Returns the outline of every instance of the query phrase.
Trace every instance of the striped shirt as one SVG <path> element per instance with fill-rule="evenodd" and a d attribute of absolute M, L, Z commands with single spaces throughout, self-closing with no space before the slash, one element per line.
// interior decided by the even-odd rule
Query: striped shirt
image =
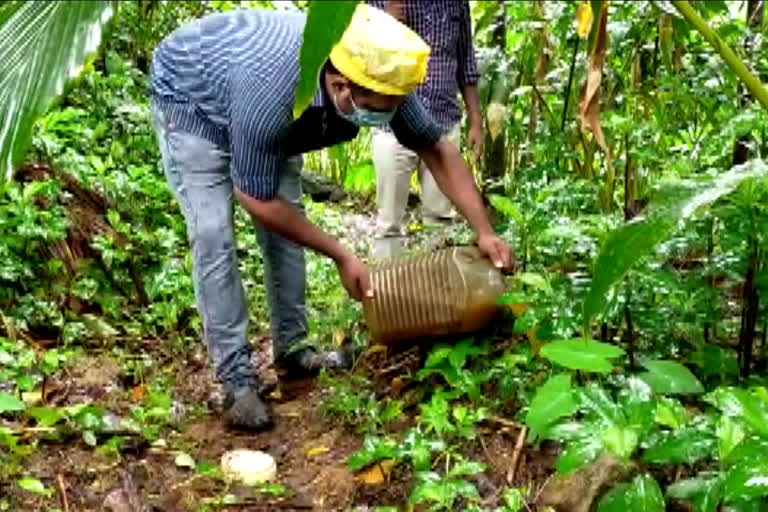
<path fill-rule="evenodd" d="M 423 104 L 445 131 L 450 131 L 461 119 L 462 113 L 458 100 L 458 92 L 466 86 L 477 84 L 479 77 L 476 58 L 472 38 L 471 19 L 468 0 L 407 0 L 404 4 L 405 8 L 406 24 L 423 38 L 431 48 L 427 77 L 416 93 Z M 387 0 L 366 0 L 366 3 L 383 10 Z"/>
<path fill-rule="evenodd" d="M 288 156 L 315 150 L 353 139 L 359 131 L 357 127 L 339 116 L 325 89 L 322 74 L 314 100 L 296 121 L 292 118 L 294 94 L 300 71 L 298 59 L 306 17 L 304 13 L 242 9 L 208 15 L 179 28 L 162 42 L 153 54 L 150 89 L 153 100 L 175 127 L 210 140 L 229 151 L 232 178 L 235 186 L 248 195 L 263 201 L 276 197 L 282 167 Z M 389 125 L 403 146 L 416 150 L 432 146 L 443 132 L 412 93 L 401 104 Z"/>

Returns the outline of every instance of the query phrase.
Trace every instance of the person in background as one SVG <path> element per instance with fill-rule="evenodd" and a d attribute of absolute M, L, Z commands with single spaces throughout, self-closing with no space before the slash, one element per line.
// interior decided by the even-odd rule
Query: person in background
<path fill-rule="evenodd" d="M 467 142 L 476 159 L 481 154 L 484 137 L 482 120 L 476 86 L 478 79 L 477 65 L 472 38 L 471 21 L 468 0 L 365 0 L 370 5 L 382 9 L 418 33 L 431 48 L 431 52 L 426 79 L 415 92 L 427 110 L 455 145 L 459 147 L 462 112 L 458 99 L 459 92 L 463 98 L 469 124 Z M 401 256 L 404 240 L 403 225 L 413 172 L 418 169 L 421 188 L 421 213 L 426 224 L 455 219 L 456 215 L 451 203 L 441 191 L 431 174 L 425 169 L 417 153 L 402 145 L 390 129 L 382 127 L 374 130 L 372 142 L 373 160 L 377 178 L 377 223 L 373 249 L 373 257 L 381 261 Z"/>
<path fill-rule="evenodd" d="M 276 366 L 287 376 L 308 376 L 323 368 L 349 367 L 349 360 L 337 351 L 321 352 L 307 346 L 306 273 L 303 247 L 313 249 L 335 261 L 343 285 L 354 300 L 375 300 L 365 263 L 305 217 L 301 204 L 301 154 L 355 138 L 361 126 L 389 126 L 400 141 L 427 164 L 439 186 L 476 231 L 478 248 L 499 267 L 511 266 L 510 248 L 494 233 L 478 189 L 457 148 L 442 136 L 442 131 L 411 91 L 424 80 L 430 49 L 415 32 L 382 11 L 361 3 L 320 73 L 313 102 L 294 120 L 293 111 L 295 91 L 300 72 L 299 56 L 307 14 L 244 8 L 210 15 L 184 25 L 165 39 L 153 53 L 150 88 L 155 129 L 166 177 L 185 218 L 192 253 L 194 286 L 205 339 L 219 381 L 225 390 L 224 417 L 230 426 L 258 431 L 272 425 L 271 415 L 262 397 L 265 391 L 251 365 L 247 340 L 248 313 L 237 257 L 233 219 L 233 199 L 237 200 L 254 221 L 263 258 Z"/>

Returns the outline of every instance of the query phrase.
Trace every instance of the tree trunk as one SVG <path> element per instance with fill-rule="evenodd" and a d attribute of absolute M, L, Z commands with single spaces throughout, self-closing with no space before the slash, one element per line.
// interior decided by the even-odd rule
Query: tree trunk
<path fill-rule="evenodd" d="M 505 131 L 502 129 L 495 138 L 491 137 L 486 129 L 486 137 L 483 161 L 486 178 L 493 180 L 501 179 L 506 171 Z M 492 47 L 497 49 L 500 61 L 504 60 L 506 53 L 506 14 L 504 2 L 499 1 L 490 43 Z M 506 77 L 498 76 L 502 73 L 498 71 L 490 92 L 491 96 L 490 101 L 492 102 L 499 96 L 502 89 L 506 89 Z M 506 104 L 506 97 L 502 101 Z"/>

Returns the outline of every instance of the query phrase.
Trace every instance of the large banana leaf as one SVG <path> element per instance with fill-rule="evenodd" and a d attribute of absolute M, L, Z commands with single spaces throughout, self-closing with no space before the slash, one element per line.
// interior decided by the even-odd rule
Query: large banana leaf
<path fill-rule="evenodd" d="M 87 56 L 97 50 L 102 37 L 102 30 L 113 14 L 112 1 L 97 0 L 4 0 L 0 5 L 0 177 L 11 179 L 14 167 L 23 156 L 30 142 L 33 125 L 38 116 L 44 113 L 63 91 L 67 80 L 78 75 Z"/>
<path fill-rule="evenodd" d="M 333 47 L 341 38 L 352 18 L 358 1 L 342 0 L 310 1 L 299 59 L 301 71 L 295 94 L 294 109 L 294 117 L 299 117 L 301 113 L 310 103 L 316 91 L 318 76 L 322 65 L 328 57 Z"/>

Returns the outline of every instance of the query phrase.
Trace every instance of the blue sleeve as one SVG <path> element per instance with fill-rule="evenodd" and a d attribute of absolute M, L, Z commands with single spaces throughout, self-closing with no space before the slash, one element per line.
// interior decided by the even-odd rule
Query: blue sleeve
<path fill-rule="evenodd" d="M 392 130 L 399 143 L 407 148 L 415 151 L 431 147 L 439 141 L 443 133 L 442 129 L 424 107 L 415 94 L 411 93 L 405 99 L 398 108 L 390 124 Z"/>

